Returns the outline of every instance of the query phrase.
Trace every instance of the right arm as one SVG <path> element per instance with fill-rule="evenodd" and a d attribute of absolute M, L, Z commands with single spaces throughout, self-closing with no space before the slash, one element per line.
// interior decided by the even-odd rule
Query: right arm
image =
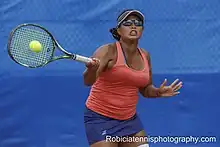
<path fill-rule="evenodd" d="M 104 45 L 104 46 L 99 47 L 94 53 L 92 57 L 90 58 L 94 58 L 99 60 L 99 62 L 96 60 L 93 61 L 87 64 L 86 65 L 87 68 L 86 69 L 83 74 L 84 80 L 84 84 L 88 86 L 89 86 L 93 85 L 101 72 L 103 72 L 106 67 L 107 67 L 109 59 L 108 45 Z"/>

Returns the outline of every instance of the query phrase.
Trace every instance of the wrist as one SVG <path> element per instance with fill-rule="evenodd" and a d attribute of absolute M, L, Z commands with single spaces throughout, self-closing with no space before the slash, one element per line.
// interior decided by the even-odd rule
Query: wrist
<path fill-rule="evenodd" d="M 153 85 L 152 84 L 150 85 L 145 89 L 145 94 L 146 92 L 145 96 L 146 95 L 149 97 L 156 97 L 154 98 L 159 97 L 161 97 L 161 93 L 159 88 L 157 88 Z"/>
<path fill-rule="evenodd" d="M 157 97 L 161 97 L 161 93 L 159 88 L 157 88 L 156 91 L 156 95 Z"/>

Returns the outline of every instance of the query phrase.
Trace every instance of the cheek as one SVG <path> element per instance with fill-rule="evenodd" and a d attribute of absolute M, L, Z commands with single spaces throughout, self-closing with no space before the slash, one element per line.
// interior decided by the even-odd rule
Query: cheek
<path fill-rule="evenodd" d="M 121 31 L 120 29 L 121 34 L 125 35 L 129 33 L 130 30 L 129 27 L 121 27 Z"/>
<path fill-rule="evenodd" d="M 143 30 L 142 28 L 138 28 L 138 31 L 140 35 L 142 34 Z"/>

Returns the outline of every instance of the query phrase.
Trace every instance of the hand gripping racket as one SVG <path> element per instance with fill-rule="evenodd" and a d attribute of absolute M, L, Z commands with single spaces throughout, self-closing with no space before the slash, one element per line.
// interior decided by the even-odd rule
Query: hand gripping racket
<path fill-rule="evenodd" d="M 35 68 L 44 66 L 49 63 L 60 59 L 69 59 L 85 63 L 92 61 L 92 59 L 87 57 L 82 56 L 77 54 L 71 53 L 68 52 L 61 47 L 55 39 L 50 32 L 43 27 L 39 25 L 35 24 L 21 24 L 11 31 L 8 42 L 8 53 L 11 58 L 17 63 L 23 66 L 31 68 Z M 55 55 L 55 50 L 59 50 L 61 54 L 57 55 Z"/>

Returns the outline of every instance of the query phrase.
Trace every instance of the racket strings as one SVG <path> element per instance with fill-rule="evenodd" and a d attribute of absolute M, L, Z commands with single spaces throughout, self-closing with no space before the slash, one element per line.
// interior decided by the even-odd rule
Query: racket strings
<path fill-rule="evenodd" d="M 44 64 L 48 61 L 49 61 L 52 56 L 53 52 L 53 49 L 54 45 L 52 39 L 48 33 L 43 30 L 39 30 L 41 29 L 33 26 L 29 26 L 27 27 L 22 27 L 16 30 L 16 31 L 13 35 L 10 46 L 10 51 L 14 59 L 20 63 L 28 66 L 35 67 L 40 66 Z M 42 51 L 38 53 L 33 52 L 29 47 L 29 43 L 34 40 L 36 40 L 40 42 L 42 46 Z"/>
<path fill-rule="evenodd" d="M 17 37 L 18 36 L 17 40 L 16 38 L 12 38 L 14 39 L 14 46 L 16 46 L 16 48 L 12 48 L 11 52 L 14 56 L 14 58 L 20 62 L 25 63 L 28 65 L 34 66 L 36 66 L 32 64 L 34 63 L 39 64 L 40 60 L 39 59 L 40 54 L 39 53 L 37 57 L 36 54 L 34 58 L 33 54 L 31 57 L 30 54 L 31 54 L 29 50 L 25 49 L 26 44 L 24 44 L 30 41 L 26 39 L 31 37 L 29 36 L 23 32 L 19 31 L 20 32 L 16 32 L 16 34 L 17 36 L 14 37 Z M 19 50 L 15 49 L 17 48 L 21 49 Z"/>

